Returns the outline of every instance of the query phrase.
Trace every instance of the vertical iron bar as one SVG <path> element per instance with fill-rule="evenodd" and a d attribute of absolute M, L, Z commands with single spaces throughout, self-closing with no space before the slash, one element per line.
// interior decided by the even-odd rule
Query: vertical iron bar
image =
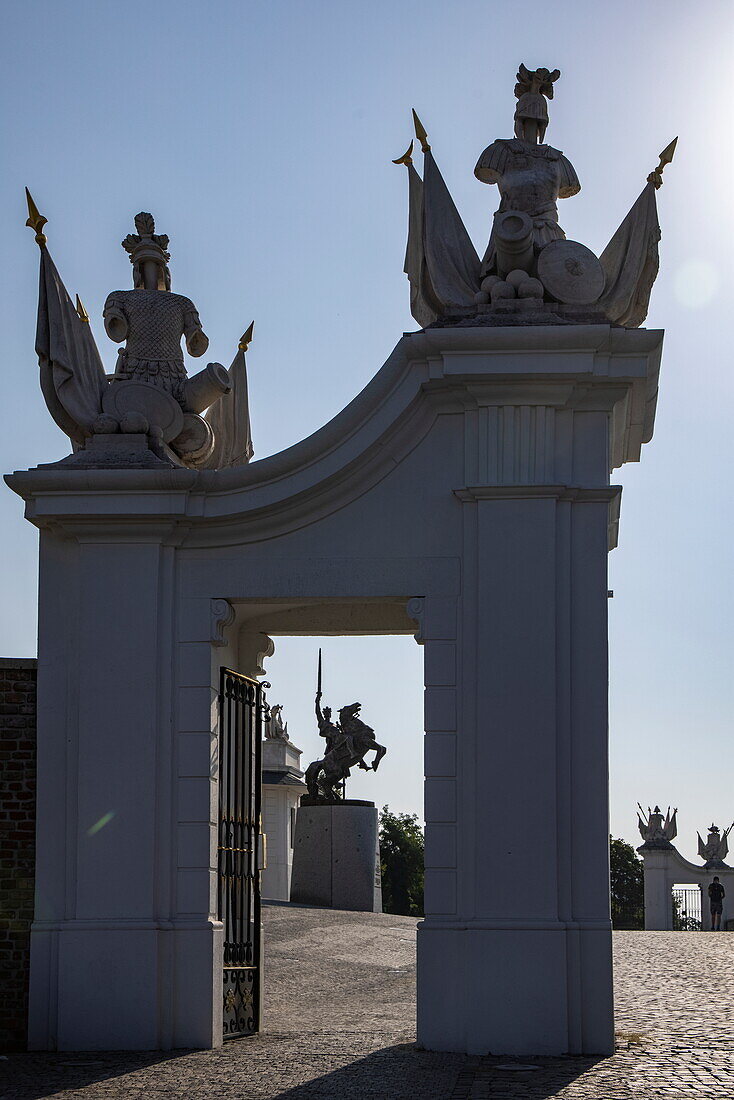
<path fill-rule="evenodd" d="M 253 850 L 254 872 L 252 887 L 253 901 L 253 964 L 256 968 L 253 989 L 253 1017 L 255 1032 L 260 1030 L 260 983 L 262 979 L 260 951 L 261 947 L 261 903 L 259 861 L 259 852 L 262 806 L 262 786 L 261 782 L 262 768 L 261 756 L 262 751 L 264 704 L 264 688 L 258 683 L 256 690 L 256 720 L 253 735 L 254 759 L 254 794 L 253 803 L 254 837 Z"/>
<path fill-rule="evenodd" d="M 227 923 L 228 961 L 232 966 L 236 961 L 234 957 L 235 947 L 234 914 L 233 901 L 232 852 L 234 828 L 233 823 L 233 802 L 235 781 L 233 751 L 233 714 L 236 710 L 236 682 L 230 674 L 228 681 L 227 764 L 228 768 L 227 779 L 227 855 L 226 863 L 228 882 L 228 919 Z"/>

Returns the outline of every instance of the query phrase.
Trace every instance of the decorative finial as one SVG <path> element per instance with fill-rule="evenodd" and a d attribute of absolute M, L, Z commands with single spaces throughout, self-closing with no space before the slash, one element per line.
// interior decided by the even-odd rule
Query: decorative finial
<path fill-rule="evenodd" d="M 422 151 L 425 153 L 429 151 L 431 147 L 428 143 L 426 131 L 417 114 L 414 108 L 412 110 L 415 132 L 416 136 L 421 143 Z"/>
<path fill-rule="evenodd" d="M 403 164 L 407 167 L 413 164 L 412 154 L 414 143 L 412 139 L 406 152 L 399 158 L 392 161 L 395 164 Z"/>
<path fill-rule="evenodd" d="M 657 167 L 647 178 L 647 182 L 653 183 L 656 189 L 661 188 L 663 181 L 663 172 L 664 168 L 667 164 L 671 163 L 676 149 L 678 137 L 676 136 L 662 152 L 659 156 L 659 163 Z"/>
<path fill-rule="evenodd" d="M 47 238 L 42 232 L 43 227 L 47 224 L 48 219 L 39 213 L 38 209 L 27 187 L 25 189 L 29 214 L 26 225 L 35 231 L 35 239 L 39 246 L 43 246 L 47 242 Z"/>
<path fill-rule="evenodd" d="M 81 322 L 88 324 L 90 323 L 90 319 L 85 307 L 78 294 L 76 296 L 76 311 Z"/>
<path fill-rule="evenodd" d="M 254 325 L 254 320 L 253 320 L 246 331 L 242 336 L 238 345 L 240 350 L 246 351 L 253 337 Z"/>

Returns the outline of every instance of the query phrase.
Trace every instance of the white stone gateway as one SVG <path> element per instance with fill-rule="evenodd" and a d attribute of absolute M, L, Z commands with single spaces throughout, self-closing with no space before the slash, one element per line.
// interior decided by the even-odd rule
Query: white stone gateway
<path fill-rule="evenodd" d="M 673 931 L 673 889 L 676 885 L 687 884 L 698 886 L 701 891 L 701 918 L 703 931 L 710 927 L 708 888 L 716 874 L 725 890 L 720 925 L 723 930 L 730 921 L 734 902 L 734 869 L 724 862 L 728 852 L 728 835 L 734 825 L 722 831 L 714 824 L 709 827 L 706 842 L 698 833 L 698 852 L 704 866 L 694 864 L 684 858 L 672 843 L 677 834 L 676 809 L 671 816 L 669 807 L 664 819 L 659 807 L 655 806 L 654 810 L 638 813 L 638 827 L 644 843 L 637 850 L 643 858 L 644 882 L 645 930 Z"/>
<path fill-rule="evenodd" d="M 95 435 L 103 386 L 88 341 L 67 310 L 69 350 L 91 369 L 72 459 L 7 476 L 40 533 L 37 906 L 31 946 L 30 1043 L 37 1050 L 209 1047 L 222 1043 L 222 924 L 217 915 L 218 691 L 221 666 L 258 678 L 276 635 L 414 634 L 425 653 L 425 918 L 418 927 L 418 1042 L 427 1049 L 486 1054 L 611 1054 L 614 1044 L 608 850 L 607 687 L 607 551 L 616 544 L 621 488 L 610 483 L 610 471 L 638 457 L 652 436 L 663 333 L 632 328 L 644 317 L 657 251 L 653 189 L 625 229 L 630 248 L 617 247 L 619 301 L 633 293 L 637 315 L 614 325 L 603 312 L 587 318 L 560 303 L 512 298 L 513 314 L 486 302 L 438 315 L 434 327 L 404 335 L 364 391 L 320 431 L 280 454 L 243 466 L 242 422 L 229 410 L 207 420 L 225 457 L 193 458 L 188 437 L 168 447 L 150 418 Z M 435 275 L 441 238 L 459 252 L 443 253 L 449 290 L 461 299 L 479 267 L 459 236 L 425 238 Z M 544 85 L 541 71 L 526 74 L 519 127 L 531 166 Z M 48 406 L 58 412 L 64 376 L 44 374 Z M 434 164 L 424 207 L 428 224 L 441 179 Z M 531 248 L 539 250 L 553 227 L 551 209 Z M 444 189 L 438 226 L 449 224 L 450 198 Z M 527 874 L 527 833 L 534 836 L 533 874 Z M 414 310 L 428 287 L 414 286 Z"/>

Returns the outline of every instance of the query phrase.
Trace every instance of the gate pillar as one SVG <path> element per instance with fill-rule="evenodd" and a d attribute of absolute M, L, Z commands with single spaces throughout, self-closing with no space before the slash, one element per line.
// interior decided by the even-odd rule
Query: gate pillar
<path fill-rule="evenodd" d="M 428 1049 L 517 1054 L 612 1053 L 614 1043 L 608 837 L 608 751 L 607 552 L 614 544 L 621 489 L 609 484 L 610 469 L 630 457 L 614 419 L 631 399 L 618 367 L 607 363 L 587 387 L 571 385 L 529 332 L 525 357 L 518 337 L 515 356 L 486 356 L 483 377 L 464 413 L 465 483 L 454 487 L 463 544 L 462 591 L 458 600 L 427 598 L 409 603 L 425 647 L 426 849 L 425 918 L 418 931 L 418 1041 Z M 466 360 L 450 364 L 446 354 L 444 368 L 468 373 Z"/>
<path fill-rule="evenodd" d="M 216 787 L 212 778 L 211 651 L 209 600 L 199 628 L 176 613 L 175 521 L 159 514 L 119 520 L 79 492 L 64 519 L 49 525 L 36 515 L 41 530 L 40 567 L 38 763 L 36 906 L 31 935 L 30 1049 L 82 1050 L 205 1047 L 221 1044 L 221 925 L 216 919 L 215 850 L 210 843 L 216 812 Z M 178 691 L 175 683 L 182 667 L 187 687 Z M 167 503 L 176 512 L 176 493 Z"/>

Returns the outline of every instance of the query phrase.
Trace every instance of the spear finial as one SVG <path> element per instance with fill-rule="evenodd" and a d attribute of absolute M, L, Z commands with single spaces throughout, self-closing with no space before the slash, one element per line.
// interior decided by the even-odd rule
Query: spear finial
<path fill-rule="evenodd" d="M 395 164 L 403 164 L 407 167 L 412 165 L 412 154 L 414 143 L 412 139 L 410 144 L 403 156 L 392 161 Z"/>
<path fill-rule="evenodd" d="M 78 294 L 76 296 L 76 311 L 81 322 L 89 325 L 90 321 L 89 316 L 85 307 Z"/>
<path fill-rule="evenodd" d="M 676 149 L 678 137 L 676 136 L 659 155 L 659 163 L 656 169 L 647 177 L 647 181 L 653 183 L 656 189 L 661 188 L 663 181 L 663 171 L 666 165 L 672 162 L 674 154 Z"/>
<path fill-rule="evenodd" d="M 254 320 L 253 320 L 246 331 L 242 336 L 238 345 L 240 350 L 246 351 L 253 337 L 254 324 Z"/>
<path fill-rule="evenodd" d="M 412 110 L 415 132 L 416 136 L 421 143 L 421 148 L 424 153 L 430 151 L 430 146 L 428 143 L 426 131 L 417 114 L 414 108 Z"/>
<path fill-rule="evenodd" d="M 25 189 L 29 216 L 25 224 L 35 231 L 35 241 L 41 246 L 47 242 L 47 238 L 42 232 L 43 227 L 47 224 L 48 219 L 39 213 L 38 209 L 27 187 Z"/>

